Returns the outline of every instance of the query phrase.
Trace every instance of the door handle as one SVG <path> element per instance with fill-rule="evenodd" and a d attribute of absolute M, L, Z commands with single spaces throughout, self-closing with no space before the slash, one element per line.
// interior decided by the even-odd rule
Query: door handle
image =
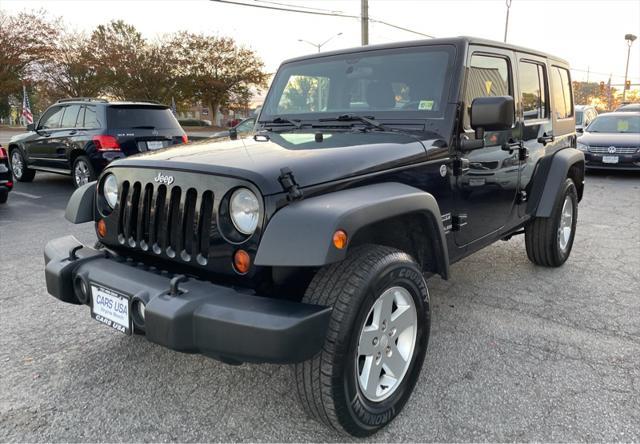
<path fill-rule="evenodd" d="M 75 135 L 77 132 L 77 130 L 71 130 L 69 133 L 69 135 Z"/>
<path fill-rule="evenodd" d="M 553 142 L 555 139 L 553 135 L 545 133 L 543 133 L 543 135 L 537 139 L 537 142 L 542 144 L 545 145 L 548 143 Z"/>

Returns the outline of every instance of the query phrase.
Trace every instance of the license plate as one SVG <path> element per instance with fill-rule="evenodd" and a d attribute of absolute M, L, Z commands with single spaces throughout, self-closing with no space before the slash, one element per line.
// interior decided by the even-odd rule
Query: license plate
<path fill-rule="evenodd" d="M 92 299 L 91 316 L 94 319 L 112 328 L 125 334 L 131 334 L 131 321 L 129 311 L 129 298 L 126 296 L 115 291 L 96 284 L 92 283 L 91 288 Z"/>
<path fill-rule="evenodd" d="M 164 147 L 164 142 L 162 141 L 148 141 L 147 143 L 147 147 L 149 150 L 153 150 L 160 149 Z"/>
<path fill-rule="evenodd" d="M 619 157 L 617 156 L 603 156 L 602 158 L 602 162 L 605 163 L 607 163 L 614 164 L 619 162 Z"/>

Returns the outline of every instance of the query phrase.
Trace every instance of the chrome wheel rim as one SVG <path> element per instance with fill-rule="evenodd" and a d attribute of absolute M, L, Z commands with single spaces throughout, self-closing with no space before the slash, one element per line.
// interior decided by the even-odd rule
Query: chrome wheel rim
<path fill-rule="evenodd" d="M 564 201 L 560 217 L 560 221 L 558 231 L 558 240 L 559 246 L 562 251 L 566 250 L 569 244 L 571 237 L 572 233 L 573 215 L 573 207 L 571 197 L 567 195 Z"/>
<path fill-rule="evenodd" d="M 18 151 L 14 151 L 11 157 L 11 165 L 14 176 L 18 179 L 22 178 L 23 170 L 23 164 L 21 156 Z"/>
<path fill-rule="evenodd" d="M 85 185 L 89 182 L 90 174 L 89 167 L 85 161 L 81 160 L 76 163 L 76 167 L 74 173 L 76 184 L 79 186 Z"/>
<path fill-rule="evenodd" d="M 369 312 L 360 333 L 356 359 L 356 377 L 362 393 L 370 401 L 379 402 L 391 396 L 401 384 L 410 365 L 414 350 L 417 336 L 417 313 L 413 299 L 408 290 L 403 287 L 397 286 L 385 290 L 375 302 Z"/>

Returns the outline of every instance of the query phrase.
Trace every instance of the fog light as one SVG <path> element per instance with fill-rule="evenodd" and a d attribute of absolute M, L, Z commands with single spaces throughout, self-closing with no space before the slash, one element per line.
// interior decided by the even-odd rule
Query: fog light
<path fill-rule="evenodd" d="M 97 227 L 97 232 L 99 236 L 103 238 L 106 237 L 107 233 L 107 228 L 104 219 L 100 219 L 98 222 Z"/>
<path fill-rule="evenodd" d="M 251 260 L 249 255 L 246 251 L 242 250 L 237 250 L 234 255 L 234 266 L 236 271 L 241 274 L 245 274 L 249 271 L 250 265 Z"/>
<path fill-rule="evenodd" d="M 145 316 L 146 306 L 144 302 L 140 299 L 134 298 L 131 308 L 132 312 L 132 317 L 134 325 L 139 329 L 144 330 L 145 324 Z"/>
<path fill-rule="evenodd" d="M 338 230 L 334 233 L 333 238 L 333 245 L 338 249 L 343 249 L 346 247 L 347 243 L 347 235 L 345 231 L 341 230 Z"/>
<path fill-rule="evenodd" d="M 76 296 L 79 302 L 83 304 L 87 304 L 89 300 L 90 292 L 89 287 L 85 280 L 78 276 L 75 280 L 75 288 Z"/>
<path fill-rule="evenodd" d="M 144 303 L 142 302 L 138 302 L 140 303 L 136 304 L 136 309 L 137 313 L 143 322 L 145 319 L 145 311 L 146 307 Z"/>

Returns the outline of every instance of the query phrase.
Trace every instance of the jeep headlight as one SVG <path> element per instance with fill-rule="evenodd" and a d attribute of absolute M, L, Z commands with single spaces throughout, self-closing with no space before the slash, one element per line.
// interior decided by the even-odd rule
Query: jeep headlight
<path fill-rule="evenodd" d="M 113 174 L 108 174 L 103 181 L 103 186 L 102 190 L 106 201 L 110 208 L 113 209 L 117 203 L 118 197 L 118 185 L 117 180 Z"/>
<path fill-rule="evenodd" d="M 589 146 L 583 143 L 579 142 L 577 142 L 577 148 L 581 151 L 585 152 L 588 151 L 589 147 Z"/>
<path fill-rule="evenodd" d="M 234 226 L 241 234 L 250 235 L 256 230 L 258 224 L 260 208 L 258 199 L 253 192 L 246 188 L 238 188 L 231 196 L 229 207 L 230 216 Z"/>

